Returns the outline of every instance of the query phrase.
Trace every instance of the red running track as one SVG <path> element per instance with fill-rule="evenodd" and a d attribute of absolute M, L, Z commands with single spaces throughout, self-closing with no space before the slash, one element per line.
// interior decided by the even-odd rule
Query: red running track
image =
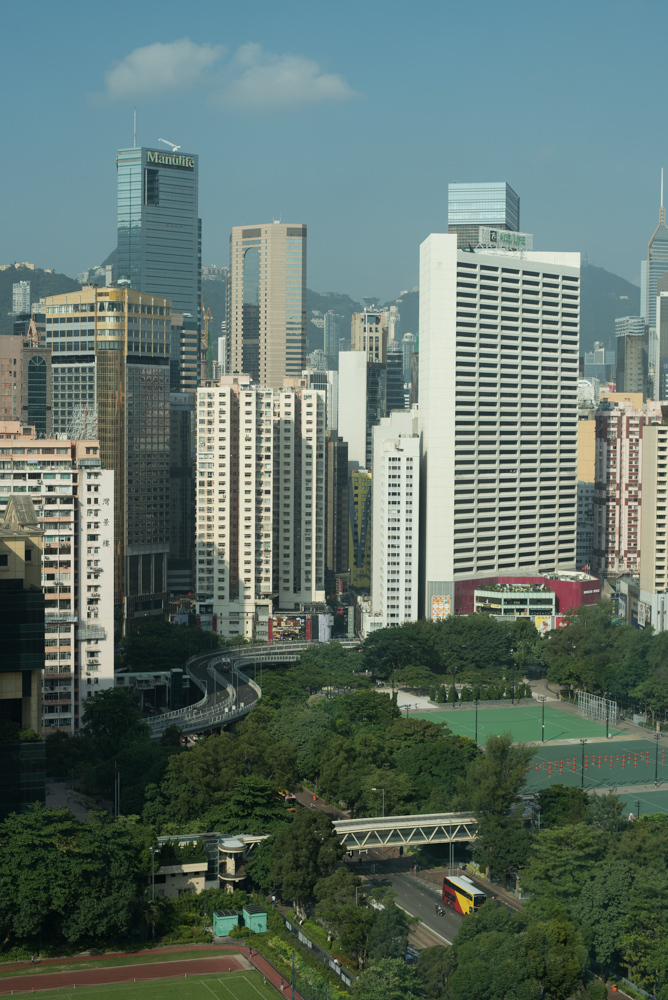
<path fill-rule="evenodd" d="M 165 962 L 100 968 L 88 970 L 44 973 L 34 976 L 24 975 L 0 980 L 0 994 L 38 992 L 44 990 L 73 988 L 123 982 L 141 981 L 164 978 L 243 971 L 241 963 L 233 956 L 196 959 L 174 962 Z"/>

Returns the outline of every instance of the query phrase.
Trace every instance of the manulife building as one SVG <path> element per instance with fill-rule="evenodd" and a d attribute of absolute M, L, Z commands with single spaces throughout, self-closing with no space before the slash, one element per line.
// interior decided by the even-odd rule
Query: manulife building
<path fill-rule="evenodd" d="M 118 198 L 118 227 L 116 281 L 129 283 L 135 290 L 171 299 L 173 311 L 187 314 L 200 327 L 201 277 L 201 221 L 198 217 L 198 159 L 196 155 L 173 151 L 137 147 L 118 150 L 117 157 Z"/>

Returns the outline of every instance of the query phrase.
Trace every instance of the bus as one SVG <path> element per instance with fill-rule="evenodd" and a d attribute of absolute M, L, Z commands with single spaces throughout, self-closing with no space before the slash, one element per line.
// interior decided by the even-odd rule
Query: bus
<path fill-rule="evenodd" d="M 443 879 L 442 897 L 444 904 L 450 907 L 460 914 L 471 914 L 487 900 L 484 892 L 474 885 L 472 881 L 465 876 L 460 877 L 448 876 Z"/>

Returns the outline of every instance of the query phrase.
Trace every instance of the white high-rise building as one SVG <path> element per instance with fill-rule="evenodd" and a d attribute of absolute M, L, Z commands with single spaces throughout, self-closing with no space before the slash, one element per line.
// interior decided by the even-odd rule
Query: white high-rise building
<path fill-rule="evenodd" d="M 28 281 L 22 281 L 12 284 L 12 313 L 15 315 L 24 315 L 30 313 L 31 309 L 31 283 Z"/>
<path fill-rule="evenodd" d="M 338 422 L 338 433 L 348 445 L 348 461 L 364 469 L 367 465 L 367 354 L 361 350 L 339 353 Z"/>
<path fill-rule="evenodd" d="M 482 251 L 475 253 L 457 250 L 457 235 L 432 234 L 421 246 L 419 379 L 423 488 L 421 551 L 425 617 L 472 610 L 470 581 L 498 574 L 530 575 L 575 567 L 576 535 L 576 470 L 580 255 L 572 253 Z"/>
<path fill-rule="evenodd" d="M 389 417 L 383 418 L 373 430 L 371 615 L 365 625 L 365 632 L 418 619 L 418 567 L 420 468 L 420 442 L 417 412 L 395 410 Z"/>
<path fill-rule="evenodd" d="M 256 636 L 260 619 L 266 621 L 272 610 L 295 611 L 304 603 L 325 601 L 325 454 L 326 392 L 306 388 L 299 379 L 289 379 L 281 389 L 254 386 L 247 376 L 222 376 L 219 384 L 198 389 L 197 510 L 196 550 L 198 609 L 202 626 L 230 635 Z"/>
<path fill-rule="evenodd" d="M 45 599 L 45 665 L 43 673 L 43 732 L 74 732 L 79 729 L 86 698 L 114 685 L 114 473 L 101 467 L 99 441 L 36 438 L 34 429 L 13 421 L 0 421 L 0 519 L 11 495 L 26 493 L 31 497 L 44 538 L 42 561 L 42 587 Z"/>

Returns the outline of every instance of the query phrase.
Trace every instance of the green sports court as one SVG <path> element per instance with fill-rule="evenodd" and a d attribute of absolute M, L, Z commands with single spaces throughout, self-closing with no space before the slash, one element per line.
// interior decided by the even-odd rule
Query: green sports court
<path fill-rule="evenodd" d="M 478 743 L 482 746 L 490 735 L 510 732 L 514 742 L 542 742 L 542 704 L 513 706 L 498 708 L 478 708 L 477 725 Z M 561 710 L 545 704 L 545 742 L 585 738 L 595 740 L 605 739 L 605 725 Z M 448 710 L 411 713 L 415 717 L 436 722 L 445 722 L 454 733 L 475 738 L 476 726 L 476 709 L 457 708 Z M 614 736 L 620 732 L 610 726 L 609 732 Z"/>
<path fill-rule="evenodd" d="M 50 990 L 39 990 L 40 997 L 56 1000 L 275 1000 L 277 993 L 276 988 L 263 982 L 263 977 L 258 971 L 251 970 L 237 973 L 231 972 L 218 975 L 192 975 L 135 982 L 113 983 L 73 988 L 69 987 Z M 13 997 L 25 997 L 32 995 L 28 988 L 24 994 L 13 989 Z M 35 985 L 35 978 L 31 976 L 31 987 Z"/>

